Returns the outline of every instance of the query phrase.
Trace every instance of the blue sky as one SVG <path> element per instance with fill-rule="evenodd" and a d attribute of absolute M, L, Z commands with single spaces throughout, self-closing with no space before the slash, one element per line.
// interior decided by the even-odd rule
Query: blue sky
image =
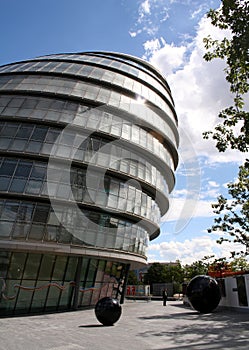
<path fill-rule="evenodd" d="M 148 254 L 149 261 L 172 261 L 179 259 L 183 264 L 190 263 L 213 253 L 218 257 L 229 255 L 230 245 L 217 245 L 216 240 L 220 235 L 207 233 L 207 228 L 212 225 L 213 219 L 211 204 L 215 202 L 218 195 L 226 192 L 226 184 L 236 177 L 238 165 L 243 161 L 240 154 L 230 151 L 223 154 L 218 153 L 213 142 L 202 139 L 202 132 L 209 130 L 216 124 L 218 111 L 231 103 L 231 97 L 223 73 L 224 65 L 222 61 L 216 60 L 211 63 L 205 63 L 202 57 L 204 53 L 202 39 L 209 34 L 218 38 L 222 37 L 218 29 L 214 29 L 204 16 L 208 9 L 220 7 L 220 0 L 95 0 L 88 1 L 77 0 L 1 0 L 0 5 L 1 16 L 0 27 L 0 65 L 51 53 L 72 52 L 95 50 L 117 51 L 141 57 L 151 62 L 164 74 L 171 87 L 178 115 L 181 140 L 179 151 L 180 163 L 176 173 L 176 186 L 171 196 L 171 208 L 162 220 L 161 235 L 150 243 Z"/>

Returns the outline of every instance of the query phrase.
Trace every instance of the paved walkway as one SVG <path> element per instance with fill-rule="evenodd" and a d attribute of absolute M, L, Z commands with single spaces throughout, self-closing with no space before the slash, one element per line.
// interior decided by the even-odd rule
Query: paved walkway
<path fill-rule="evenodd" d="M 210 314 L 200 314 L 188 307 L 183 306 L 182 302 L 176 301 L 169 301 L 166 307 L 162 307 L 162 302 L 158 301 L 147 302 L 143 301 L 126 301 L 122 306 L 122 315 L 115 325 L 110 327 L 105 327 L 98 322 L 95 316 L 94 309 L 45 315 L 8 318 L 0 318 L 0 350 L 77 350 L 81 349 L 92 350 L 153 350 L 176 349 L 189 350 L 224 349 L 249 350 L 249 313 L 241 312 L 235 312 L 219 309 Z"/>

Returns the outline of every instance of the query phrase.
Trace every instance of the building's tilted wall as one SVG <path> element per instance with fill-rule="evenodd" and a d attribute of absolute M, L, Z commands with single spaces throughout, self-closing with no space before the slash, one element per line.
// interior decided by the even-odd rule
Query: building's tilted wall
<path fill-rule="evenodd" d="M 146 62 L 128 55 L 106 52 L 90 52 L 86 53 L 49 55 L 0 67 L 0 288 L 0 314 L 11 314 L 54 311 L 94 305 L 99 298 L 106 296 L 123 297 L 124 285 L 129 267 L 146 263 L 146 249 L 149 241 L 158 236 L 160 219 L 168 209 L 168 195 L 174 187 L 174 171 L 178 163 L 177 151 L 178 141 L 177 120 L 169 87 L 159 72 Z"/>

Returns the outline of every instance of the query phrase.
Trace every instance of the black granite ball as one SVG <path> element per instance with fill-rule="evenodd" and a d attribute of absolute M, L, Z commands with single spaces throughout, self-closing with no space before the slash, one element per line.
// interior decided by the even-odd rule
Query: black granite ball
<path fill-rule="evenodd" d="M 189 301 L 193 308 L 201 313 L 209 313 L 213 311 L 217 307 L 219 303 L 221 298 L 221 294 L 219 286 L 216 280 L 209 276 L 203 275 L 198 275 L 193 278 L 189 283 L 186 291 L 186 295 Z"/>
<path fill-rule="evenodd" d="M 95 307 L 95 313 L 96 317 L 100 323 L 101 323 L 105 326 L 110 326 L 117 322 L 121 315 L 122 311 L 121 305 L 117 299 L 114 299 L 110 297 L 104 297 L 98 301 Z"/>

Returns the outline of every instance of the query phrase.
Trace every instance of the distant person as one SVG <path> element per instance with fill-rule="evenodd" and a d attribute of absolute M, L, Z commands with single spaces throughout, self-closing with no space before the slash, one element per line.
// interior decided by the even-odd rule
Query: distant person
<path fill-rule="evenodd" d="M 163 306 L 166 306 L 168 296 L 167 289 L 164 289 L 162 293 L 163 301 Z"/>

